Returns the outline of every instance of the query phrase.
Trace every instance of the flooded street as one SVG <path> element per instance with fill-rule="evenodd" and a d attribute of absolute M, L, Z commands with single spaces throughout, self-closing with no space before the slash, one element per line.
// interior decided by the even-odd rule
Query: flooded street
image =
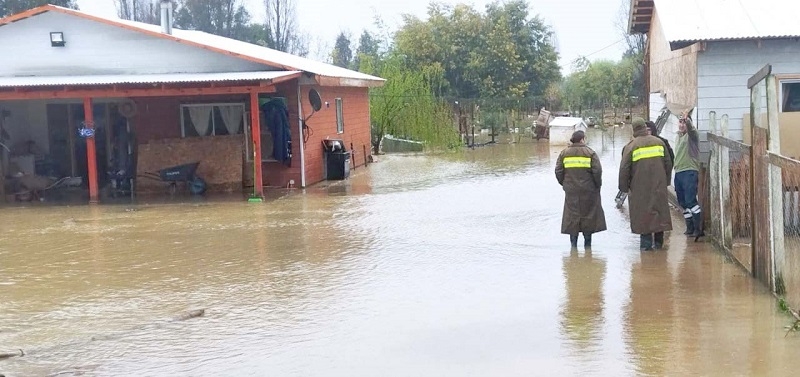
<path fill-rule="evenodd" d="M 568 237 L 559 233 L 564 195 L 552 174 L 559 147 L 528 143 L 485 147 L 461 153 L 426 156 L 381 156 L 380 162 L 356 171 L 349 181 L 297 191 L 279 191 L 263 204 L 246 203 L 241 198 L 173 203 L 0 209 L 0 352 L 22 349 L 27 355 L 0 361 L 0 372 L 8 377 L 57 375 L 120 376 L 477 376 L 790 375 L 800 369 L 800 335 L 783 336 L 790 317 L 779 313 L 770 292 L 708 245 L 686 242 L 680 213 L 675 214 L 667 251 L 639 253 L 638 236 L 630 233 L 626 211 L 613 208 L 622 141 L 602 143 L 600 135 L 588 135 L 604 166 L 603 199 L 609 230 L 594 236 L 592 252 L 570 252 Z M 173 320 L 190 310 L 205 308 L 204 317 Z"/>

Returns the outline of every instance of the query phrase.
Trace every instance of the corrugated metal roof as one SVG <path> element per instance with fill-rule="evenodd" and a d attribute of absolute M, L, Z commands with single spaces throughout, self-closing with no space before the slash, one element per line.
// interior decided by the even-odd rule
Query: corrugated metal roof
<path fill-rule="evenodd" d="M 796 19 L 800 13 L 800 1 L 796 0 L 656 0 L 655 5 L 657 14 L 666 38 L 670 43 L 721 40 L 754 39 L 783 38 L 800 36 L 800 22 Z"/>
<path fill-rule="evenodd" d="M 70 86 L 93 85 L 134 84 L 157 84 L 180 83 L 209 82 L 254 81 L 274 80 L 298 75 L 301 71 L 261 71 L 255 72 L 209 73 L 148 74 L 138 75 L 97 75 L 75 76 L 41 76 L 19 77 L 0 77 L 0 87 L 24 87 L 47 86 Z"/>
<path fill-rule="evenodd" d="M 287 68 L 314 73 L 318 75 L 355 80 L 378 81 L 382 82 L 386 80 L 381 78 L 329 64 L 298 56 L 265 47 L 200 31 L 179 29 L 173 28 L 171 36 L 193 43 L 230 52 L 234 54 L 284 65 Z M 113 18 L 102 17 L 109 21 L 123 24 L 131 27 L 150 32 L 162 33 L 161 26 Z M 101 16 L 91 15 L 95 17 Z"/>

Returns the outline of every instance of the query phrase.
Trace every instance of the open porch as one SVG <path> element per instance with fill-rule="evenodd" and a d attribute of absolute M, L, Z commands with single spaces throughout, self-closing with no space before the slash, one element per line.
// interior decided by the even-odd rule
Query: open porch
<path fill-rule="evenodd" d="M 57 187 L 72 186 L 83 190 L 86 198 L 94 204 L 109 194 L 133 195 L 137 192 L 164 190 L 168 186 L 157 172 L 174 166 L 198 163 L 195 176 L 203 178 L 204 187 L 217 191 L 233 191 L 250 186 L 254 196 L 263 197 L 263 163 L 252 162 L 268 160 L 272 150 L 270 132 L 262 132 L 265 117 L 258 110 L 264 102 L 288 95 L 277 90 L 280 83 L 283 91 L 293 87 L 297 92 L 301 71 L 261 71 L 255 72 L 143 75 L 104 75 L 49 77 L 0 77 L 0 201 L 34 199 Z M 188 186 L 193 182 L 185 179 L 182 184 Z"/>

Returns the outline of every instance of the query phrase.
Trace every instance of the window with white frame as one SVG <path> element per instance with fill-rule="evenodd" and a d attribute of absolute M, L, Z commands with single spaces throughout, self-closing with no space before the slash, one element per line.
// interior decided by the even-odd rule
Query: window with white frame
<path fill-rule="evenodd" d="M 342 98 L 336 98 L 335 101 L 336 109 L 337 131 L 340 134 L 344 132 L 343 106 L 343 103 Z"/>
<path fill-rule="evenodd" d="M 181 105 L 181 115 L 182 137 L 190 137 L 217 136 L 243 134 L 245 126 L 245 107 L 244 103 L 209 103 L 207 104 L 187 104 Z"/>
<path fill-rule="evenodd" d="M 781 112 L 800 112 L 800 80 L 785 80 L 781 82 L 781 94 L 780 98 L 781 104 Z"/>

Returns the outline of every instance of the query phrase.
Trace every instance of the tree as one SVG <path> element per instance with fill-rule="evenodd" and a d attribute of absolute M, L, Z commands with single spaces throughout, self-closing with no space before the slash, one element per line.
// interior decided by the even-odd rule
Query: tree
<path fill-rule="evenodd" d="M 360 36 L 357 49 L 351 65 L 351 68 L 355 70 L 360 70 L 360 62 L 363 57 L 367 57 L 377 59 L 380 53 L 381 43 L 379 39 L 366 30 L 364 30 Z"/>
<path fill-rule="evenodd" d="M 450 109 L 433 95 L 430 83 L 435 72 L 410 70 L 406 68 L 402 57 L 393 55 L 384 60 L 377 60 L 365 55 L 362 65 L 362 72 L 381 76 L 386 79 L 385 85 L 370 91 L 370 110 L 372 122 L 373 150 L 377 153 L 386 134 L 424 142 L 427 147 L 452 147 L 460 144 L 459 136 L 454 127 Z"/>
<path fill-rule="evenodd" d="M 484 15 L 468 5 L 451 6 L 439 3 L 430 3 L 428 10 L 428 18 L 424 20 L 410 15 L 404 15 L 404 21 L 395 38 L 395 48 L 410 69 L 421 70 L 439 64 L 444 70 L 444 93 L 450 96 L 465 98 L 483 97 L 516 98 L 543 95 L 546 88 L 552 83 L 560 81 L 561 77 L 553 33 L 538 16 L 531 17 L 526 0 L 497 1 L 487 5 Z"/>
<path fill-rule="evenodd" d="M 332 64 L 345 68 L 350 68 L 352 64 L 353 56 L 351 46 L 351 42 L 349 36 L 344 32 L 340 32 L 336 39 L 335 45 L 333 50 L 331 54 Z"/>
<path fill-rule="evenodd" d="M 217 35 L 242 40 L 254 30 L 249 25 L 250 15 L 245 8 L 242 0 L 179 0 L 175 18 L 175 26 L 184 29 L 198 30 Z"/>
<path fill-rule="evenodd" d="M 547 87 L 552 83 L 560 81 L 561 76 L 554 44 L 553 33 L 538 16 L 530 18 L 527 0 L 511 0 L 502 3 L 494 2 L 487 6 L 485 21 L 485 53 L 483 54 L 485 66 L 481 68 L 481 76 L 485 79 L 481 89 L 490 97 L 520 97 L 528 95 L 543 95 Z M 491 82 L 486 82 L 487 77 L 492 78 Z"/>
<path fill-rule="evenodd" d="M 158 25 L 161 22 L 160 17 L 160 1 L 156 0 L 114 0 L 118 17 L 122 19 L 135 21 Z M 175 2 L 172 2 L 172 7 L 176 6 Z"/>
<path fill-rule="evenodd" d="M 647 101 L 647 92 L 644 74 L 645 68 L 645 57 L 644 53 L 647 42 L 647 36 L 643 33 L 629 33 L 628 24 L 629 19 L 631 2 L 628 0 L 622 0 L 616 24 L 618 30 L 622 35 L 626 43 L 627 49 L 623 55 L 623 59 L 629 59 L 633 66 L 632 93 L 639 97 L 640 101 Z"/>
<path fill-rule="evenodd" d="M 269 44 L 269 47 L 282 51 L 302 56 L 308 55 L 308 41 L 298 30 L 294 0 L 264 0 L 266 11 L 266 19 L 265 26 L 267 33 L 272 39 Z"/>
<path fill-rule="evenodd" d="M 404 23 L 396 34 L 394 44 L 398 54 L 402 56 L 410 69 L 421 70 L 434 64 L 440 64 L 445 70 L 444 77 L 447 84 L 444 89 L 447 95 L 464 98 L 474 98 L 480 95 L 479 85 L 481 77 L 477 70 L 479 63 L 476 58 L 484 55 L 480 45 L 484 28 L 482 15 L 470 6 L 460 4 L 455 7 L 439 3 L 430 3 L 428 10 L 428 20 L 423 20 L 411 15 L 403 15 Z"/>
<path fill-rule="evenodd" d="M 77 0 L 0 0 L 0 17 L 4 17 L 25 11 L 37 7 L 50 4 L 72 9 L 78 9 Z"/>

